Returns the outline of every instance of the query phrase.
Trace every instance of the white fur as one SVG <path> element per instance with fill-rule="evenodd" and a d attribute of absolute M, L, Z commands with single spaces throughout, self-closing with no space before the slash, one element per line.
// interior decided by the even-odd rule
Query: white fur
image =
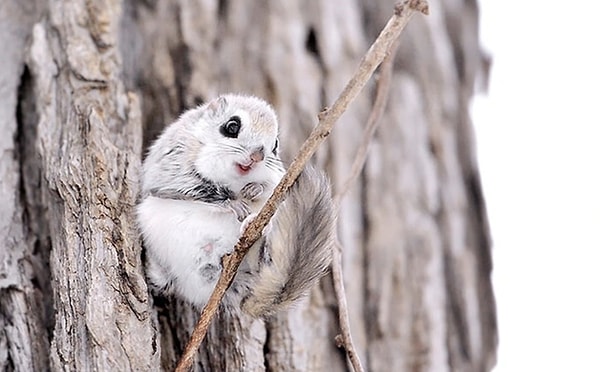
<path fill-rule="evenodd" d="M 271 107 L 263 101 L 254 97 L 227 95 L 220 99 L 185 113 L 165 130 L 151 147 L 143 165 L 142 184 L 142 200 L 137 208 L 138 223 L 144 240 L 147 258 L 147 275 L 151 283 L 160 290 L 170 289 L 188 301 L 199 306 L 204 305 L 213 290 L 219 275 L 222 256 L 232 251 L 239 237 L 241 224 L 236 215 L 226 204 L 208 203 L 192 200 L 177 200 L 152 196 L 153 190 L 179 190 L 193 188 L 197 180 L 190 171 L 195 171 L 205 178 L 229 188 L 236 194 L 246 185 L 253 182 L 263 184 L 264 190 L 258 199 L 248 205 L 252 212 L 258 212 L 283 175 L 283 167 L 266 166 L 267 160 L 276 163 L 280 159 L 272 153 L 278 133 L 277 119 Z M 228 138 L 219 132 L 219 127 L 234 115 L 239 116 L 242 125 L 238 138 Z M 250 162 L 250 154 L 260 147 L 264 148 L 265 160 L 254 164 L 251 171 L 241 175 L 236 164 L 246 164 Z M 208 275 L 207 266 L 216 268 L 215 275 Z M 185 149 L 177 153 L 172 150 L 178 148 Z M 250 256 L 257 256 L 256 251 Z"/>
<path fill-rule="evenodd" d="M 200 274 L 202 265 L 210 264 L 220 267 L 221 256 L 231 252 L 239 236 L 240 224 L 232 211 L 205 203 L 147 197 L 138 207 L 138 219 L 147 250 L 149 264 L 163 269 L 161 274 L 149 269 L 149 274 L 154 275 L 151 279 L 154 283 L 160 285 L 172 279 L 176 293 L 196 305 L 203 305 L 214 288 L 216 280 L 208 280 Z M 212 244 L 212 248 L 209 252 L 203 247 Z"/>
<path fill-rule="evenodd" d="M 241 229 L 262 207 L 284 174 L 278 155 L 273 153 L 278 131 L 277 119 L 273 110 L 266 102 L 254 97 L 227 95 L 185 113 L 165 130 L 151 147 L 143 165 L 141 201 L 137 208 L 138 223 L 145 243 L 148 280 L 158 291 L 172 293 L 197 306 L 205 305 L 220 275 L 222 257 L 233 250 Z M 335 221 L 329 183 L 325 175 L 307 166 L 274 216 L 273 225 L 266 229 L 261 240 L 249 250 L 225 299 L 254 316 L 273 314 L 306 294 L 325 272 L 330 263 Z M 236 138 L 230 138 L 219 131 L 234 115 L 240 118 L 241 126 Z M 261 162 L 257 150 L 262 148 L 264 157 Z M 249 217 L 242 224 L 238 218 L 244 218 L 250 212 Z"/>
<path fill-rule="evenodd" d="M 266 145 L 271 147 L 264 150 L 269 151 L 272 147 L 277 134 L 276 126 L 269 135 L 272 139 L 255 131 L 248 125 L 250 117 L 247 111 L 242 109 L 238 109 L 226 115 L 227 117 L 236 115 L 240 117 L 242 122 L 242 128 L 238 138 L 226 138 L 212 128 L 212 124 L 205 121 L 194 130 L 194 134 L 204 142 L 195 163 L 196 169 L 203 175 L 216 182 L 226 184 L 235 192 L 239 192 L 242 187 L 251 182 L 260 182 L 266 180 L 273 182 L 277 179 L 275 174 L 265 166 L 264 162 L 258 163 L 248 175 L 240 175 L 236 168 L 236 163 L 245 164 L 250 163 L 250 155 L 254 149 Z M 230 154 L 223 151 L 224 146 L 236 146 L 240 153 Z"/>

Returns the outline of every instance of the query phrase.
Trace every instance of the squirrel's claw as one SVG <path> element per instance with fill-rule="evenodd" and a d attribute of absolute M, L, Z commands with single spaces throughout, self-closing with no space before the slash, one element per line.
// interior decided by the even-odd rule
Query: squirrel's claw
<path fill-rule="evenodd" d="M 246 184 L 240 191 L 240 195 L 241 197 L 250 201 L 254 201 L 264 192 L 265 188 L 264 184 L 253 182 Z"/>
<path fill-rule="evenodd" d="M 249 216 L 251 212 L 249 207 L 245 201 L 241 200 L 232 200 L 228 203 L 228 207 L 235 213 L 238 220 L 238 221 L 242 222 L 243 221 Z"/>
<path fill-rule="evenodd" d="M 257 217 L 258 213 L 251 213 L 243 220 L 241 225 L 240 228 L 240 234 L 243 234 L 246 229 L 251 222 Z M 272 224 L 270 221 L 265 227 L 262 232 L 262 235 L 265 236 L 269 234 L 272 229 Z"/>

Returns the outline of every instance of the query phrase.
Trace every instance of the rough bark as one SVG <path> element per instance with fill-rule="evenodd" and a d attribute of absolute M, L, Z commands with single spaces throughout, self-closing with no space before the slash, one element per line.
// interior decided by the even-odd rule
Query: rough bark
<path fill-rule="evenodd" d="M 289 161 L 316 122 L 316 114 L 337 96 L 369 44 L 392 13 L 393 1 L 217 1 L 99 0 L 39 1 L 4 0 L 0 5 L 0 43 L 7 58 L 0 58 L 0 186 L 0 370 L 172 370 L 187 340 L 199 312 L 174 299 L 149 298 L 141 266 L 141 249 L 131 213 L 136 198 L 141 150 L 184 109 L 227 91 L 243 91 L 263 97 L 274 104 L 281 122 L 283 156 Z M 490 246 L 484 201 L 481 193 L 468 106 L 481 61 L 477 32 L 477 6 L 473 0 L 430 1 L 430 17 L 414 17 L 401 39 L 394 70 L 390 100 L 361 180 L 343 201 L 339 222 L 351 324 L 358 351 L 367 370 L 486 371 L 494 365 L 496 341 L 495 307 L 490 280 Z M 220 311 L 197 358 L 196 370 L 253 370 L 347 371 L 344 353 L 336 347 L 337 307 L 329 277 L 302 304 L 272 319 L 253 321 L 233 309 Z M 345 180 L 373 99 L 367 92 L 350 108 L 317 155 L 317 162 L 328 170 L 334 186 Z"/>
<path fill-rule="evenodd" d="M 48 364 L 49 331 L 48 326 L 51 322 L 49 297 L 46 292 L 50 289 L 48 281 L 50 275 L 47 264 L 47 242 L 43 219 L 38 215 L 40 204 L 38 199 L 32 194 L 32 190 L 39 181 L 36 166 L 27 152 L 19 143 L 30 138 L 31 122 L 17 120 L 19 111 L 27 110 L 31 102 L 19 94 L 31 89 L 27 82 L 21 82 L 21 77 L 26 76 L 24 62 L 27 39 L 37 15 L 35 4 L 28 2 L 9 1 L 0 3 L 0 44 L 2 48 L 0 63 L 0 154 L 0 346 L 0 370 L 43 370 Z M 23 178 L 21 170 L 31 171 L 31 178 Z"/>
<path fill-rule="evenodd" d="M 44 278 L 44 282 L 17 284 L 15 301 L 32 291 L 46 289 L 44 296 L 52 296 L 54 320 L 45 324 L 51 328 L 50 338 L 37 328 L 23 329 L 24 336 L 40 341 L 31 341 L 7 335 L 8 343 L 15 345 L 15 352 L 9 352 L 6 364 L 21 370 L 30 369 L 17 356 L 31 344 L 42 350 L 28 352 L 23 358 L 33 360 L 31 370 L 55 369 L 76 370 L 147 370 L 158 364 L 158 349 L 152 347 L 156 337 L 148 295 L 141 268 L 141 252 L 131 212 L 136 198 L 141 149 L 141 116 L 136 95 L 127 93 L 119 77 L 121 71 L 117 46 L 120 5 L 118 1 L 98 3 L 71 1 L 51 3 L 35 25 L 31 21 L 28 26 L 29 48 L 25 49 L 23 43 L 14 47 L 20 54 L 26 49 L 27 74 L 14 73 L 13 78 L 22 77 L 20 124 L 23 168 L 10 172 L 9 176 L 22 178 L 22 191 L 13 184 L 13 195 L 26 191 L 27 202 L 40 213 L 22 217 L 15 227 L 31 234 L 26 236 L 8 232 L 8 239 L 19 244 L 44 239 L 39 255 L 47 258 L 44 266 L 24 270 L 21 265 L 30 264 L 29 247 L 9 249 L 22 255 L 6 263 L 24 276 L 32 270 Z M 15 316 L 29 317 L 28 322 L 40 322 L 41 309 L 23 307 L 18 311 L 8 302 L 3 314 L 8 325 Z M 3 117 L 15 119 L 15 110 Z M 22 14 L 30 15 L 30 9 L 23 9 Z M 11 38 L 12 34 L 4 32 L 3 37 Z M 16 1 L 11 6 L 23 7 Z M 37 180 L 38 185 L 31 185 L 31 180 Z"/>

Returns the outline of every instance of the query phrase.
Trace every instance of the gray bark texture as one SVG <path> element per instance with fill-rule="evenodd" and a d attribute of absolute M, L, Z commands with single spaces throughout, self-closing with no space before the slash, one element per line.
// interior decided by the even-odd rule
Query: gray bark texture
<path fill-rule="evenodd" d="M 152 0 L 1 0 L 0 5 L 0 355 L 0 371 L 125 371 L 172 370 L 188 339 L 199 312 L 173 298 L 153 298 L 148 292 L 143 273 L 143 253 L 133 217 L 143 150 L 178 114 L 223 92 L 243 92 L 263 97 L 275 106 L 281 122 L 281 150 L 289 162 L 316 122 L 317 113 L 336 98 L 368 47 L 392 13 L 393 0 L 300 1 Z M 478 172 L 468 105 L 484 63 L 478 40 L 478 10 L 475 0 L 430 0 L 430 16 L 415 16 L 403 34 L 394 67 L 390 99 L 361 178 L 342 203 L 338 231 L 343 247 L 344 274 L 353 337 L 364 366 L 370 371 L 489 371 L 495 363 L 497 336 L 494 298 L 490 278 L 492 267 L 487 219 Z M 252 320 L 234 308 L 222 308 L 197 356 L 195 371 L 349 371 L 344 351 L 336 346 L 338 306 L 329 276 L 302 303 L 268 320 Z M 372 83 L 344 115 L 314 160 L 328 172 L 335 189 L 346 179 L 374 98 Z"/>

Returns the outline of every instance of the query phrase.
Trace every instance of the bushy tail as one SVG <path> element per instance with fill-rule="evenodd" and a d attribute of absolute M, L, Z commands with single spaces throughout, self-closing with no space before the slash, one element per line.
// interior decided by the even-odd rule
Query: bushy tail
<path fill-rule="evenodd" d="M 286 307 L 306 294 L 326 272 L 331 262 L 336 218 L 331 197 L 329 181 L 323 172 L 317 170 L 311 166 L 307 166 L 291 189 L 286 199 L 275 214 L 271 231 L 267 237 L 266 253 L 270 256 L 260 268 L 251 289 L 251 294 L 245 298 L 242 307 L 247 313 L 258 317 L 272 314 Z"/>

